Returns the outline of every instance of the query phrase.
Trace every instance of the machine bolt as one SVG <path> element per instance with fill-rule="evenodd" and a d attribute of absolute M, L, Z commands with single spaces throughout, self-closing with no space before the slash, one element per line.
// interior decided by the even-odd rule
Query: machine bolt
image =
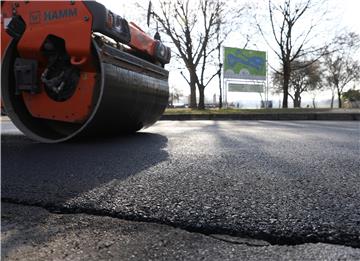
<path fill-rule="evenodd" d="M 17 3 L 13 3 L 12 6 L 12 14 L 15 15 L 17 14 L 17 8 L 19 7 L 19 3 L 15 2 Z"/>

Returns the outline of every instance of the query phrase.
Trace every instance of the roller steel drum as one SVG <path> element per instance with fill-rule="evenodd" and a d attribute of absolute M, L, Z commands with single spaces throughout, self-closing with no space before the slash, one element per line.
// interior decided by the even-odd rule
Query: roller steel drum
<path fill-rule="evenodd" d="M 66 122 L 35 117 L 30 114 L 22 96 L 16 94 L 15 83 L 14 63 L 18 56 L 17 47 L 17 41 L 13 40 L 8 47 L 2 60 L 2 74 L 1 78 L 2 100 L 9 117 L 20 130 L 29 137 L 40 142 L 53 143 L 65 141 L 76 137 L 91 136 L 117 135 L 123 133 L 133 132 L 149 126 L 158 120 L 167 105 L 169 93 L 168 86 L 168 72 L 160 66 L 151 63 L 106 44 L 101 45 L 92 39 L 92 53 L 96 66 L 95 83 L 91 110 L 87 118 L 82 122 Z"/>

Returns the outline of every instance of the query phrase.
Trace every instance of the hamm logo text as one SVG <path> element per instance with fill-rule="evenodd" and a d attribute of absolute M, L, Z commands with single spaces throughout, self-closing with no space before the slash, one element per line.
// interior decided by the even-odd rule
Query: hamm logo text
<path fill-rule="evenodd" d="M 44 14 L 44 21 L 47 22 L 55 20 L 62 19 L 64 18 L 77 16 L 77 9 L 75 8 L 73 9 L 68 9 L 52 11 L 45 11 Z"/>

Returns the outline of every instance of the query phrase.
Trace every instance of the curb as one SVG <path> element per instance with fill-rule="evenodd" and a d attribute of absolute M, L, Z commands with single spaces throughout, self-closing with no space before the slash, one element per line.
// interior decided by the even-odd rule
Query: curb
<path fill-rule="evenodd" d="M 314 120 L 337 121 L 360 121 L 360 113 L 296 113 L 285 113 L 273 114 L 265 113 L 263 114 L 259 113 L 254 114 L 173 114 L 175 115 L 166 114 L 161 116 L 160 120 L 186 121 L 191 120 Z M 6 116 L 1 116 L 1 122 L 6 122 L 11 120 Z"/>
<path fill-rule="evenodd" d="M 160 120 L 174 120 L 178 121 L 193 120 L 315 120 L 338 121 L 360 121 L 360 113 L 280 113 L 276 114 L 266 113 L 258 113 L 254 114 L 186 114 L 162 115 Z"/>

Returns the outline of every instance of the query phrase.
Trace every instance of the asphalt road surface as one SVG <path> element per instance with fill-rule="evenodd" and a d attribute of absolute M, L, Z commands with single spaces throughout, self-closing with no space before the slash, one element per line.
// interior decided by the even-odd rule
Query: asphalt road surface
<path fill-rule="evenodd" d="M 221 260 L 252 259 L 311 259 L 330 260 L 337 259 L 360 260 L 360 122 L 271 121 L 161 121 L 154 126 L 132 136 L 112 139 L 105 138 L 51 145 L 38 143 L 30 140 L 17 131 L 8 121 L 2 121 L 1 173 L 2 177 L 2 257 L 10 259 L 46 259 L 53 258 L 74 260 L 79 259 L 119 258 L 124 259 L 195 259 Z"/>

